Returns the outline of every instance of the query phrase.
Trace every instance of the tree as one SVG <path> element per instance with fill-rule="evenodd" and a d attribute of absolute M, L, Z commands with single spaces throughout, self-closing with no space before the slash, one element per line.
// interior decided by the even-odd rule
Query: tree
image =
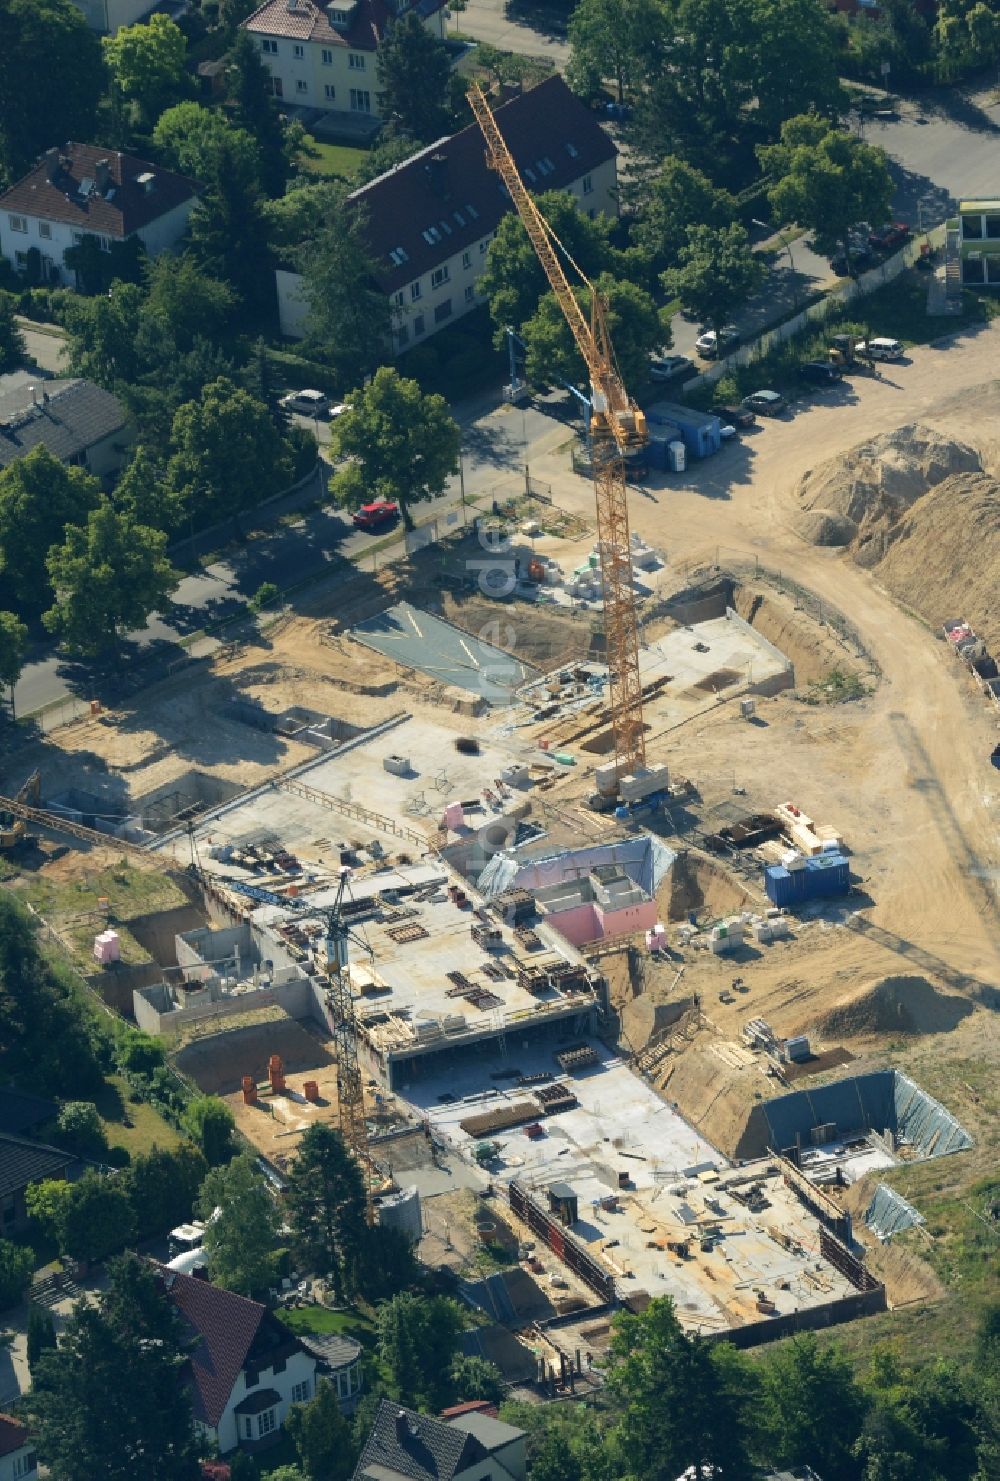
<path fill-rule="evenodd" d="M 330 364 L 345 381 L 364 376 L 382 362 L 389 344 L 391 323 L 388 299 L 374 281 L 372 264 L 364 237 L 364 213 L 346 202 L 347 188 L 330 182 L 321 188 L 313 187 L 304 199 L 297 190 L 293 195 L 300 208 L 294 247 L 288 254 L 301 275 L 303 298 L 308 307 L 306 350 Z"/>
<path fill-rule="evenodd" d="M 359 1288 L 370 1302 L 392 1296 L 416 1284 L 420 1276 L 420 1270 L 411 1241 L 399 1230 L 377 1224 L 366 1231 L 365 1237 L 356 1255 L 357 1280 Z"/>
<path fill-rule="evenodd" d="M 140 444 L 135 449 L 113 492 L 113 501 L 116 509 L 136 524 L 170 532 L 176 527 L 181 513 L 176 496 L 166 487 L 164 466 L 148 446 Z"/>
<path fill-rule="evenodd" d="M 63 253 L 63 262 L 74 272 L 77 290 L 88 295 L 106 294 L 113 282 L 139 282 L 146 258 L 144 245 L 136 235 L 121 242 L 112 241 L 109 248 L 102 246 L 100 237 L 89 231 Z"/>
<path fill-rule="evenodd" d="M 189 1143 L 183 1143 L 172 1151 L 154 1146 L 148 1154 L 134 1157 L 129 1167 L 120 1175 L 136 1217 L 138 1239 L 144 1239 L 159 1235 L 190 1219 L 201 1186 L 208 1172 L 208 1166 L 201 1152 Z"/>
<path fill-rule="evenodd" d="M 292 469 L 287 449 L 267 412 L 267 408 L 224 376 L 204 386 L 200 399 L 180 406 L 174 416 L 171 437 L 175 451 L 167 466 L 167 487 L 202 525 L 233 515 L 288 485 Z"/>
<path fill-rule="evenodd" d="M 505 1395 L 505 1385 L 501 1371 L 491 1362 L 476 1356 L 459 1356 L 453 1362 L 451 1372 L 452 1384 L 457 1403 L 483 1399 L 498 1405 Z"/>
<path fill-rule="evenodd" d="M 687 240 L 688 229 L 692 224 L 720 228 L 735 219 L 736 207 L 734 199 L 727 191 L 717 188 L 705 174 L 675 155 L 664 158 L 651 185 L 648 198 L 634 232 L 635 239 L 656 272 L 675 263 Z"/>
<path fill-rule="evenodd" d="M 58 141 L 93 138 L 97 108 L 105 84 L 100 44 L 74 0 L 6 0 L 0 11 L 0 98 L 4 99 L 0 122 L 0 165 L 8 183 L 25 171 L 44 150 Z"/>
<path fill-rule="evenodd" d="M 13 708 L 13 691 L 23 669 L 28 641 L 28 629 L 13 612 L 0 611 L 0 685 L 10 690 L 11 703 Z"/>
<path fill-rule="evenodd" d="M 260 1473 L 254 1460 L 246 1451 L 238 1450 L 232 1452 L 228 1462 L 230 1469 L 230 1481 L 259 1481 Z M 273 1480 L 273 1471 L 269 1477 Z"/>
<path fill-rule="evenodd" d="M 30 1285 L 34 1264 L 34 1256 L 30 1247 L 18 1245 L 4 1239 L 0 1239 L 0 1310 L 5 1311 L 19 1303 Z"/>
<path fill-rule="evenodd" d="M 761 1392 L 757 1418 L 763 1433 L 763 1447 L 776 1468 L 812 1464 L 827 1481 L 853 1481 L 857 1470 L 852 1450 L 859 1436 L 867 1405 L 847 1360 L 834 1346 L 820 1346 L 813 1334 L 805 1334 L 776 1349 L 761 1366 Z"/>
<path fill-rule="evenodd" d="M 426 1297 L 402 1292 L 380 1306 L 377 1313 L 379 1352 L 404 1403 L 423 1402 L 432 1411 L 440 1410 L 450 1400 L 452 1393 L 452 1368 L 458 1352 L 459 1337 L 464 1325 L 462 1313 L 456 1303 L 443 1296 Z"/>
<path fill-rule="evenodd" d="M 765 275 L 764 264 L 751 251 L 748 235 L 740 224 L 720 228 L 696 226 L 689 229 L 687 245 L 680 250 L 680 266 L 666 271 L 661 278 L 667 292 L 679 297 L 685 309 L 717 332 L 723 328 L 734 313 L 762 283 Z"/>
<path fill-rule="evenodd" d="M 781 128 L 781 143 L 758 150 L 763 170 L 776 181 L 767 194 L 777 220 L 793 221 L 813 229 L 819 248 L 829 251 L 839 244 L 850 261 L 850 228 L 861 219 L 879 225 L 888 218 L 893 189 L 884 151 L 833 127 L 828 121 L 810 114 L 789 119 Z"/>
<path fill-rule="evenodd" d="M 71 1150 L 84 1157 L 97 1157 L 107 1150 L 107 1138 L 95 1105 L 87 1101 L 68 1101 L 61 1107 L 57 1120 L 57 1128 L 61 1142 Z"/>
<path fill-rule="evenodd" d="M 0 373 L 12 371 L 20 365 L 26 356 L 26 344 L 17 322 L 16 313 L 16 301 L 11 294 L 2 293 L 0 297 Z"/>
<path fill-rule="evenodd" d="M 270 74 L 253 39 L 247 31 L 240 29 L 229 55 L 229 93 L 234 106 L 235 122 L 255 140 L 259 155 L 259 176 L 263 193 L 269 197 L 279 197 L 283 194 L 291 169 L 291 162 L 304 137 L 300 125 L 287 126 L 272 97 Z"/>
<path fill-rule="evenodd" d="M 330 1381 L 321 1379 L 317 1384 L 315 1396 L 309 1403 L 292 1405 L 286 1418 L 285 1427 L 295 1446 L 304 1473 L 309 1481 L 346 1481 L 352 1474 L 356 1458 L 352 1442 L 351 1427 L 341 1409 L 335 1388 Z"/>
<path fill-rule="evenodd" d="M 339 1131 L 316 1122 L 302 1136 L 297 1157 L 291 1171 L 286 1192 L 287 1215 L 297 1252 L 310 1269 L 330 1279 L 339 1298 L 355 1285 L 355 1261 L 360 1244 L 366 1235 L 364 1186 L 359 1166 L 348 1150 Z"/>
<path fill-rule="evenodd" d="M 235 1117 L 226 1102 L 214 1095 L 201 1095 L 190 1101 L 184 1116 L 185 1128 L 203 1154 L 210 1166 L 217 1166 L 227 1161 L 232 1153 L 232 1135 L 235 1128 Z"/>
<path fill-rule="evenodd" d="M 180 1331 L 153 1268 L 133 1257 L 112 1264 L 110 1289 L 94 1304 L 80 1301 L 67 1322 L 60 1347 L 45 1352 L 38 1362 L 27 1407 L 40 1457 L 58 1481 L 92 1481 L 96 1475 L 111 1481 L 196 1481 L 200 1473 L 189 1386 L 181 1380 L 185 1358 Z"/>
<path fill-rule="evenodd" d="M 727 1356 L 681 1328 L 670 1297 L 654 1299 L 642 1316 L 622 1315 L 614 1318 L 608 1388 L 618 1405 L 617 1441 L 625 1462 L 625 1472 L 639 1481 L 678 1476 L 690 1467 L 699 1481 L 718 1474 L 732 1481 L 750 1477 L 746 1413 L 753 1391 L 752 1372 L 744 1362 L 736 1371 Z"/>
<path fill-rule="evenodd" d="M 160 115 L 153 133 L 153 142 L 158 155 L 168 167 L 190 176 L 198 182 L 205 182 L 217 173 L 220 160 L 237 160 L 242 178 L 260 181 L 262 165 L 259 147 L 252 135 L 242 127 L 234 127 L 223 114 L 192 101 L 184 101 L 169 108 Z"/>
<path fill-rule="evenodd" d="M 137 105 L 144 123 L 151 127 L 165 108 L 184 90 L 186 47 L 184 34 L 172 19 L 164 14 L 155 12 L 142 23 L 120 28 L 114 35 L 103 38 L 102 43 L 106 63 L 119 94 Z"/>
<path fill-rule="evenodd" d="M 489 249 L 486 270 L 479 282 L 480 291 L 488 298 L 491 316 L 497 329 L 496 343 L 502 346 L 505 325 L 520 329 L 536 310 L 540 299 L 550 287 L 520 217 L 512 212 L 502 218 Z M 552 191 L 537 195 L 537 204 L 566 250 L 592 281 L 604 271 L 616 272 L 621 259 L 611 246 L 611 223 L 602 216 L 592 221 L 578 210 L 573 197 L 568 192 Z"/>
<path fill-rule="evenodd" d="M 375 145 L 362 160 L 352 178 L 355 185 L 367 183 L 407 160 L 419 149 L 420 145 L 407 135 L 383 128 Z M 477 49 L 477 55 L 483 49 L 480 45 Z"/>
<path fill-rule="evenodd" d="M 394 368 L 381 366 L 369 384 L 350 393 L 350 408 L 336 420 L 330 440 L 340 456 L 353 460 L 332 482 L 339 502 L 354 508 L 371 497 L 399 502 L 406 527 L 412 528 L 411 504 L 443 493 L 448 477 L 457 471 L 461 435 L 442 396 L 423 394 L 417 382 L 400 376 Z"/>
<path fill-rule="evenodd" d="M 27 1329 L 27 1359 L 29 1370 L 33 1373 L 38 1362 L 44 1352 L 55 1348 L 57 1344 L 54 1322 L 51 1313 L 48 1309 L 33 1302 L 29 1307 Z"/>
<path fill-rule="evenodd" d="M 479 42 L 476 47 L 475 56 L 475 65 L 487 75 L 491 88 L 500 91 L 506 86 L 522 84 L 531 68 L 531 62 L 528 58 L 518 53 L 504 50 L 485 42 Z"/>
<path fill-rule="evenodd" d="M 136 1222 L 126 1186 L 120 1179 L 88 1171 L 77 1181 L 69 1185 L 69 1194 L 65 1201 L 59 1222 L 60 1252 L 79 1262 L 87 1264 L 103 1260 L 108 1256 L 119 1252 L 135 1239 Z"/>
<path fill-rule="evenodd" d="M 248 1296 L 266 1290 L 273 1280 L 278 1239 L 279 1221 L 273 1198 L 251 1154 L 235 1156 L 226 1166 L 213 1169 L 203 1183 L 198 1203 L 200 1216 L 208 1222 L 204 1242 L 210 1276 L 214 1283 Z"/>
<path fill-rule="evenodd" d="M 100 490 L 98 482 L 81 468 L 69 468 L 57 459 L 41 444 L 0 472 L 0 602 L 19 613 L 35 613 L 44 605 L 50 588 L 46 560 L 51 545 L 63 537 L 66 526 L 84 518 L 97 506 Z"/>
<path fill-rule="evenodd" d="M 73 375 L 92 380 L 108 390 L 136 381 L 142 369 L 136 344 L 144 300 L 143 290 L 138 284 L 114 284 L 106 296 L 90 299 L 70 299 L 65 316 L 68 350 L 68 368 Z"/>
<path fill-rule="evenodd" d="M 667 12 L 652 0 L 580 0 L 571 17 L 568 32 L 571 54 L 566 76 L 573 90 L 587 99 L 598 98 L 608 77 L 612 80 L 620 105 L 638 87 L 655 53 L 661 52 Z"/>
<path fill-rule="evenodd" d="M 71 1186 L 68 1181 L 61 1179 L 47 1179 L 36 1183 L 29 1184 L 25 1193 L 25 1203 L 28 1214 L 45 1234 L 59 1244 L 61 1240 L 61 1231 L 71 1193 Z"/>
<path fill-rule="evenodd" d="M 631 282 L 617 280 L 607 273 L 598 279 L 596 285 L 606 308 L 607 321 L 619 369 L 626 386 L 644 384 L 648 376 L 650 352 L 670 343 L 670 321 L 661 317 L 651 296 Z M 568 381 L 578 387 L 587 386 L 589 379 L 585 364 L 554 294 L 549 293 L 542 298 L 535 313 L 523 326 L 522 333 L 527 348 L 526 369 L 529 381 L 537 385 L 552 379 Z M 576 295 L 586 316 L 590 313 L 590 290 L 580 289 Z"/>
<path fill-rule="evenodd" d="M 74 651 L 94 655 L 117 647 L 122 634 L 142 628 L 152 612 L 163 609 L 181 579 L 166 557 L 167 537 L 162 531 L 136 524 L 127 514 L 117 511 L 108 498 L 102 498 L 83 526 L 71 525 L 66 528 L 64 544 L 51 548 L 47 563 L 55 598 L 54 606 L 42 616 L 45 625 Z"/>
<path fill-rule="evenodd" d="M 265 313 L 273 303 L 273 274 L 267 246 L 265 219 L 259 181 L 259 156 L 255 145 L 251 155 L 246 143 L 249 136 L 237 129 L 219 135 L 211 155 L 206 159 L 200 198 L 190 217 L 190 237 L 194 254 L 209 275 L 233 286 L 251 318 Z M 239 251 L 233 251 L 233 243 L 239 243 Z"/>
<path fill-rule="evenodd" d="M 416 140 L 429 143 L 449 132 L 449 118 L 446 103 L 451 65 L 446 47 L 430 34 L 416 11 L 410 10 L 403 13 L 386 33 L 377 50 L 376 67 L 380 91 L 377 95 L 381 113 L 399 129 Z"/>

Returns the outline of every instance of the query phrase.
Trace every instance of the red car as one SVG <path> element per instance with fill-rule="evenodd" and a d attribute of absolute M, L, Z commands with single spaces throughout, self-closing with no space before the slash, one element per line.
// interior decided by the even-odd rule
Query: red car
<path fill-rule="evenodd" d="M 390 501 L 376 501 L 362 506 L 353 516 L 353 523 L 357 528 L 368 531 L 375 530 L 395 520 L 399 515 L 399 507 L 397 503 Z"/>
<path fill-rule="evenodd" d="M 903 244 L 911 235 L 910 227 L 905 222 L 893 222 L 870 234 L 868 240 L 871 247 L 879 251 L 888 251 Z"/>

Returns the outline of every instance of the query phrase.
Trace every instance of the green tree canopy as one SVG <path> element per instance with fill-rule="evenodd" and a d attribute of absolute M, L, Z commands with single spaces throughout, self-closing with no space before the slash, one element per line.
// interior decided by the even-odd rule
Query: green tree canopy
<path fill-rule="evenodd" d="M 839 245 L 850 254 L 849 228 L 862 219 L 879 226 L 888 219 L 892 194 L 892 183 L 884 151 L 832 126 L 827 120 L 810 114 L 790 118 L 781 128 L 781 143 L 758 150 L 763 170 L 776 181 L 767 193 L 776 219 L 796 222 L 813 230 L 820 248 L 827 251 Z"/>
<path fill-rule="evenodd" d="M 366 1236 L 364 1187 L 360 1168 L 348 1150 L 339 1131 L 317 1122 L 305 1131 L 287 1183 L 286 1202 L 296 1250 L 309 1268 L 330 1279 L 338 1296 L 356 1287 L 357 1263 L 361 1243 Z"/>
<path fill-rule="evenodd" d="M 825 1481 L 852 1481 L 857 1472 L 853 1451 L 868 1407 L 849 1363 L 834 1346 L 821 1346 L 813 1334 L 804 1334 L 770 1352 L 761 1369 L 761 1390 L 757 1417 L 765 1446 L 776 1468 L 812 1464 Z"/>
<path fill-rule="evenodd" d="M 190 1387 L 181 1380 L 185 1356 L 181 1335 L 153 1268 L 133 1256 L 113 1263 L 110 1288 L 95 1304 L 79 1302 L 67 1322 L 59 1348 L 44 1352 L 37 1365 L 27 1406 L 39 1455 L 57 1481 L 92 1481 L 97 1475 L 109 1481 L 198 1481 L 200 1469 L 191 1408 Z"/>
<path fill-rule="evenodd" d="M 26 356 L 26 346 L 16 318 L 16 301 L 12 295 L 0 292 L 0 373 L 5 373 L 16 369 Z"/>
<path fill-rule="evenodd" d="M 197 523 L 203 525 L 233 515 L 288 485 L 292 471 L 290 455 L 266 408 L 225 376 L 205 385 L 200 398 L 179 407 L 174 417 L 171 435 L 174 451 L 167 468 L 167 487 L 184 508 L 190 510 Z"/>
<path fill-rule="evenodd" d="M 57 1343 L 54 1323 L 52 1315 L 48 1308 L 32 1302 L 29 1307 L 28 1315 L 26 1353 L 29 1369 L 33 1372 L 38 1361 L 45 1351 L 56 1348 Z"/>
<path fill-rule="evenodd" d="M 457 1403 L 484 1399 L 497 1405 L 503 1400 L 506 1386 L 500 1369 L 493 1363 L 480 1357 L 459 1355 L 453 1362 L 451 1371 L 452 1385 Z"/>
<path fill-rule="evenodd" d="M 309 1481 L 347 1481 L 353 1472 L 356 1459 L 350 1424 L 341 1410 L 335 1387 L 330 1381 L 319 1379 L 314 1398 L 307 1403 L 292 1405 L 284 1425 L 295 1446 L 304 1473 Z"/>
<path fill-rule="evenodd" d="M 180 28 L 165 14 L 155 12 L 141 23 L 119 28 L 115 34 L 102 40 L 105 59 L 115 86 L 124 98 L 136 104 L 144 121 L 151 126 L 166 107 L 186 90 L 186 40 Z"/>
<path fill-rule="evenodd" d="M 687 242 L 688 230 L 693 224 L 720 228 L 734 220 L 736 208 L 734 199 L 727 191 L 717 188 L 705 174 L 676 156 L 670 155 L 665 158 L 651 184 L 648 196 L 634 231 L 634 238 L 656 272 L 676 263 L 680 252 Z"/>
<path fill-rule="evenodd" d="M 680 265 L 665 272 L 661 279 L 667 292 L 680 298 L 685 310 L 716 331 L 721 330 L 732 316 L 762 284 L 765 274 L 764 264 L 752 252 L 746 230 L 739 224 L 718 228 L 697 225 L 689 230 L 687 243 L 679 253 Z"/>
<path fill-rule="evenodd" d="M 587 99 L 598 98 L 607 79 L 613 83 L 618 102 L 622 103 L 638 89 L 652 64 L 654 56 L 662 53 L 665 32 L 669 25 L 667 7 L 654 0 L 580 0 L 573 11 L 568 31 L 571 53 L 566 76 L 575 91 Z"/>
<path fill-rule="evenodd" d="M 169 108 L 160 115 L 153 133 L 154 145 L 164 164 L 201 182 L 210 180 L 217 172 L 220 160 L 237 160 L 242 178 L 259 181 L 262 167 L 259 147 L 253 136 L 244 128 L 235 126 L 221 113 L 193 101 L 183 101 Z"/>
<path fill-rule="evenodd" d="M 203 1183 L 198 1204 L 200 1216 L 208 1222 L 204 1242 L 210 1276 L 214 1283 L 247 1296 L 265 1291 L 274 1278 L 279 1225 L 279 1219 L 274 1200 L 251 1154 L 242 1154 L 233 1158 L 226 1166 L 213 1169 Z"/>
<path fill-rule="evenodd" d="M 626 386 L 640 386 L 648 379 L 649 353 L 670 343 L 670 322 L 659 313 L 651 296 L 633 283 L 617 280 L 608 273 L 597 279 L 596 286 L 606 309 L 606 318 L 619 369 Z M 542 298 L 535 313 L 523 326 L 522 335 L 527 348 L 526 365 L 528 380 L 537 385 L 552 379 L 566 380 L 583 390 L 588 386 L 590 377 L 555 295 L 550 292 Z M 589 318 L 591 298 L 589 289 L 579 289 L 576 295 L 585 315 Z"/>
<path fill-rule="evenodd" d="M 0 472 L 0 602 L 20 614 L 37 613 L 45 603 L 51 590 L 46 561 L 51 546 L 63 538 L 66 526 L 84 519 L 97 505 L 101 489 L 97 481 L 81 468 L 67 467 L 40 444 Z"/>
<path fill-rule="evenodd" d="M 119 1252 L 135 1239 L 136 1222 L 126 1185 L 118 1178 L 87 1171 L 79 1180 L 71 1184 L 59 1218 L 58 1237 L 62 1253 L 79 1262 L 92 1263 Z"/>
<path fill-rule="evenodd" d="M 404 1403 L 425 1405 L 433 1412 L 440 1410 L 452 1397 L 452 1372 L 464 1323 L 462 1311 L 454 1301 L 442 1296 L 427 1297 L 409 1293 L 400 1293 L 379 1307 L 377 1317 L 379 1352 Z"/>
<path fill-rule="evenodd" d="M 57 1127 L 60 1143 L 84 1157 L 97 1158 L 107 1150 L 107 1138 L 100 1117 L 94 1104 L 88 1101 L 68 1101 L 60 1109 L 57 1120 Z"/>
<path fill-rule="evenodd" d="M 415 10 L 409 10 L 396 20 L 379 45 L 375 62 L 379 86 L 378 100 L 381 112 L 399 130 L 416 140 L 429 143 L 449 132 L 449 115 L 447 101 L 451 64 L 446 47 L 431 35 Z"/>
<path fill-rule="evenodd" d="M 617 1405 L 615 1437 L 628 1474 L 640 1481 L 679 1476 L 691 1466 L 699 1477 L 724 1476 L 729 1481 L 748 1481 L 752 1473 L 746 1415 L 752 1395 L 752 1380 L 744 1364 L 736 1371 L 727 1353 L 683 1331 L 670 1298 L 654 1299 L 642 1316 L 620 1315 L 614 1318 L 608 1388 Z"/>
<path fill-rule="evenodd" d="M 206 155 L 201 179 L 202 193 L 190 219 L 190 238 L 194 254 L 209 276 L 230 284 L 239 296 L 248 315 L 255 318 L 268 312 L 274 302 L 272 265 L 268 251 L 266 226 L 259 177 L 260 157 L 255 143 L 241 128 L 219 132 L 211 152 Z"/>
<path fill-rule="evenodd" d="M 241 28 L 229 53 L 229 93 L 236 123 L 256 141 L 260 159 L 259 176 L 263 193 L 270 197 L 280 197 L 284 190 L 291 170 L 291 162 L 302 142 L 303 132 L 300 124 L 285 124 L 272 95 L 270 74 L 251 35 Z"/>
<path fill-rule="evenodd" d="M 90 513 L 85 526 L 68 525 L 63 543 L 50 549 L 47 564 L 56 602 L 43 618 L 46 627 L 76 652 L 96 654 L 117 646 L 123 634 L 143 628 L 151 613 L 164 610 L 180 578 L 166 556 L 167 537 L 162 531 L 136 524 L 127 514 L 117 511 L 109 500 L 104 497 Z"/>
<path fill-rule="evenodd" d="M 45 149 L 70 139 L 83 141 L 93 137 L 98 104 L 106 81 L 99 40 L 73 0 L 6 0 L 0 8 L 0 164 L 8 185 L 28 168 Z"/>
<path fill-rule="evenodd" d="M 176 1149 L 170 1150 L 154 1146 L 149 1153 L 134 1157 L 128 1168 L 119 1175 L 126 1189 L 137 1220 L 137 1233 L 140 1240 L 160 1235 L 190 1219 L 202 1184 L 208 1172 L 208 1165 L 202 1153 L 188 1142 L 182 1142 Z"/>
<path fill-rule="evenodd" d="M 107 296 L 89 299 L 72 298 L 66 307 L 65 326 L 67 330 L 68 368 L 73 375 L 92 380 L 108 390 L 137 380 L 141 369 L 137 341 L 145 294 L 139 284 L 113 284 Z"/>
<path fill-rule="evenodd" d="M 181 511 L 176 497 L 166 485 L 165 467 L 149 447 L 139 444 L 135 449 L 113 492 L 113 500 L 115 507 L 137 525 L 146 526 L 170 532 L 178 524 Z"/>
<path fill-rule="evenodd" d="M 188 1105 L 184 1119 L 185 1127 L 209 1164 L 214 1167 L 227 1161 L 232 1151 L 232 1136 L 235 1129 L 235 1119 L 232 1111 L 225 1101 L 216 1096 L 206 1094 L 194 1098 Z"/>
<path fill-rule="evenodd" d="M 13 690 L 23 669 L 28 643 L 28 628 L 14 613 L 7 611 L 0 611 L 0 685 L 8 688 L 11 692 L 11 700 L 13 705 Z"/>
<path fill-rule="evenodd" d="M 399 502 L 406 525 L 412 526 L 411 504 L 442 494 L 449 476 L 457 471 L 461 435 L 442 396 L 424 394 L 416 381 L 400 377 L 393 367 L 381 367 L 367 385 L 350 393 L 350 409 L 337 418 L 330 441 L 340 456 L 352 461 L 333 479 L 334 494 L 346 507 L 356 507 L 374 497 Z"/>
<path fill-rule="evenodd" d="M 5 1311 L 21 1302 L 30 1284 L 34 1265 L 33 1251 L 27 1246 L 19 1245 L 5 1239 L 0 1239 L 0 1311 Z"/>

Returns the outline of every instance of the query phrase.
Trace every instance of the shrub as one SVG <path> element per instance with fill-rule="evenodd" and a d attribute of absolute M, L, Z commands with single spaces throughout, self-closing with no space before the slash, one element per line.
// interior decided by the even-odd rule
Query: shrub
<path fill-rule="evenodd" d="M 0 1238 L 0 1310 L 6 1310 L 20 1302 L 28 1288 L 31 1280 L 34 1262 L 34 1257 L 30 1248 Z"/>

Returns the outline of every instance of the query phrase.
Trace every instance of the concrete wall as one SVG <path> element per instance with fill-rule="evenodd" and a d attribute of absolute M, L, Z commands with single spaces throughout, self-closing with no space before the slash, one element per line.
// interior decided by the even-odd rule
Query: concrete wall
<path fill-rule="evenodd" d="M 770 653 L 773 658 L 784 666 L 783 672 L 777 675 L 771 675 L 761 681 L 749 683 L 746 687 L 751 692 L 766 696 L 776 694 L 795 685 L 794 667 L 786 655 L 760 633 L 757 629 L 747 622 L 732 608 L 727 606 L 725 614 L 728 621 L 739 627 Z"/>
<path fill-rule="evenodd" d="M 309 979 L 301 978 L 274 984 L 270 987 L 165 1011 L 162 996 L 154 989 L 137 989 L 133 995 L 133 1011 L 138 1025 L 147 1032 L 170 1038 L 178 1034 L 184 1025 L 216 1018 L 220 1020 L 273 1005 L 280 1006 L 293 1020 L 314 1017 L 314 1000 Z"/>
<path fill-rule="evenodd" d="M 809 1307 L 789 1313 L 752 1322 L 746 1325 L 703 1334 L 704 1340 L 711 1342 L 722 1341 L 731 1343 L 739 1349 L 748 1349 L 804 1331 L 819 1330 L 887 1310 L 886 1289 L 880 1285 L 872 1291 L 858 1292 L 819 1306 Z"/>

